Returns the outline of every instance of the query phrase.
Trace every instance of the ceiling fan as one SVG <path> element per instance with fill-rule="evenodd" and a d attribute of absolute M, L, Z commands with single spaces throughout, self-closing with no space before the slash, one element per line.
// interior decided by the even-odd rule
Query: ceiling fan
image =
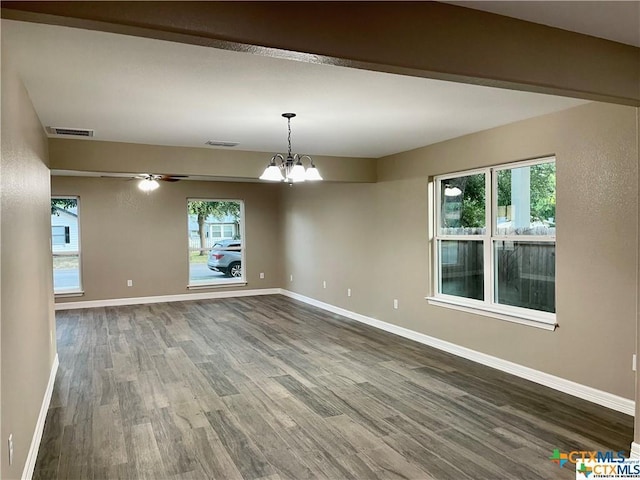
<path fill-rule="evenodd" d="M 148 193 L 151 192 L 161 185 L 157 181 L 166 182 L 178 182 L 182 178 L 186 177 L 186 175 L 155 175 L 151 173 L 147 173 L 137 178 L 140 178 L 140 182 L 138 184 L 138 188 L 144 192 Z"/>
<path fill-rule="evenodd" d="M 188 177 L 185 175 L 168 175 L 146 174 L 142 174 L 142 175 L 135 177 L 140 179 L 138 186 L 142 191 L 147 192 L 153 191 L 159 187 L 159 181 L 172 182 L 176 182 Z"/>
<path fill-rule="evenodd" d="M 176 182 L 189 177 L 186 175 L 170 175 L 148 174 L 142 174 L 135 177 L 142 180 L 142 179 L 162 181 L 171 182 Z"/>
<path fill-rule="evenodd" d="M 145 192 L 149 192 L 159 188 L 159 181 L 172 182 L 176 182 L 189 177 L 186 175 L 174 175 L 152 174 L 145 173 L 126 178 L 129 180 L 139 180 L 138 187 Z M 104 178 L 123 178 L 119 175 L 100 175 Z"/>

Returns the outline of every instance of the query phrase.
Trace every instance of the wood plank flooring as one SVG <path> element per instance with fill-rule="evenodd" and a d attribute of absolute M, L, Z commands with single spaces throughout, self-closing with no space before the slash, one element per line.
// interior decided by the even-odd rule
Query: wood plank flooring
<path fill-rule="evenodd" d="M 35 471 L 34 479 L 387 479 L 575 479 L 570 463 L 560 468 L 548 459 L 553 450 L 628 450 L 632 439 L 632 418 L 283 297 L 278 295 L 244 298 L 65 311 L 56 313 L 60 364 Z"/>

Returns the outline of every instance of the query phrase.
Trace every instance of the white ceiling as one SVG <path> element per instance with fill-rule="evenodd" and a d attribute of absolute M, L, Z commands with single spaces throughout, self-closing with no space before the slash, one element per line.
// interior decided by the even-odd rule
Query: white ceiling
<path fill-rule="evenodd" d="M 286 123 L 280 113 L 291 111 L 299 114 L 292 122 L 293 151 L 302 153 L 362 157 L 379 157 L 582 104 L 580 100 L 324 65 L 311 64 L 196 46 L 100 32 L 31 23 L 2 20 L 2 43 L 11 58 L 16 62 L 38 115 L 45 126 L 94 129 L 99 140 L 166 145 L 204 147 L 207 140 L 239 142 L 238 150 L 280 152 L 286 149 Z"/>
<path fill-rule="evenodd" d="M 448 3 L 511 17 L 558 28 L 640 47 L 640 1 L 554 1 L 475 1 L 446 1 Z"/>

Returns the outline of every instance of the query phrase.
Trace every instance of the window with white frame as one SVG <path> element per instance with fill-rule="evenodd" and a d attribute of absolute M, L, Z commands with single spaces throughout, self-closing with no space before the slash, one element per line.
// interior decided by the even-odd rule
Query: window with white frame
<path fill-rule="evenodd" d="M 233 239 L 235 235 L 236 229 L 236 224 L 212 224 L 210 227 L 211 235 L 209 236 L 216 240 L 225 239 Z"/>
<path fill-rule="evenodd" d="M 81 277 L 81 258 L 79 212 L 79 197 L 51 197 L 51 239 L 53 263 L 53 281 L 55 294 L 76 294 L 82 292 Z"/>
<path fill-rule="evenodd" d="M 189 272 L 189 287 L 198 287 L 239 282 L 245 282 L 244 267 L 244 240 L 243 236 L 244 208 L 243 202 L 239 200 L 224 200 L 190 199 L 187 201 Z"/>
<path fill-rule="evenodd" d="M 434 256 L 435 298 L 454 305 L 479 309 L 555 325 L 555 297 L 556 181 L 555 158 L 551 157 L 435 177 L 435 215 Z"/>

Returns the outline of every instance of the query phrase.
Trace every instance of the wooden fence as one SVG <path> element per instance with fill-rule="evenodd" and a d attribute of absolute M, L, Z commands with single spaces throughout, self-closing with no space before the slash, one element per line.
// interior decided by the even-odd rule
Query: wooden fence
<path fill-rule="evenodd" d="M 496 299 L 498 303 L 551 312 L 555 312 L 555 244 L 520 241 L 496 241 L 495 245 L 494 260 L 496 264 Z M 449 250 L 443 257 L 441 275 L 442 293 L 482 300 L 484 296 L 484 259 L 482 241 L 464 241 L 442 240 L 442 250 Z M 455 254 L 451 250 L 458 250 Z"/>

